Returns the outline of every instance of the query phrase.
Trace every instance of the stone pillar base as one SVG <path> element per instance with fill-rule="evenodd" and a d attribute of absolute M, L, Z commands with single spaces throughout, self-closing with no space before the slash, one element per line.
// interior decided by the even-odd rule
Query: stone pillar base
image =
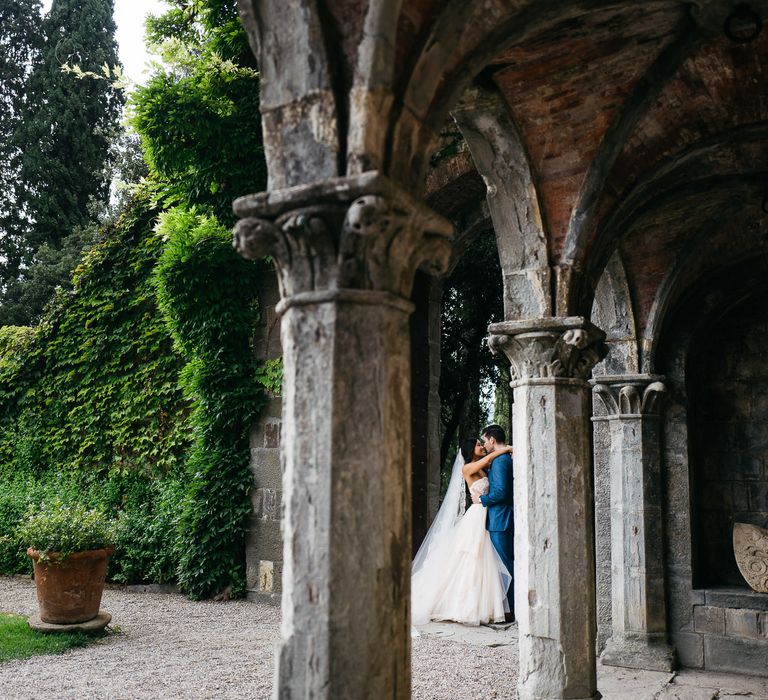
<path fill-rule="evenodd" d="M 666 671 L 673 671 L 676 667 L 676 654 L 674 648 L 663 639 L 654 639 L 651 635 L 638 638 L 609 639 L 603 652 L 600 657 L 601 665 L 623 667 L 643 670 Z"/>
<path fill-rule="evenodd" d="M 544 696 L 529 693 L 522 690 L 518 686 L 518 700 L 561 700 L 562 696 L 556 696 L 552 695 Z M 568 700 L 601 700 L 602 696 L 597 690 L 594 695 L 577 698 L 568 698 Z"/>

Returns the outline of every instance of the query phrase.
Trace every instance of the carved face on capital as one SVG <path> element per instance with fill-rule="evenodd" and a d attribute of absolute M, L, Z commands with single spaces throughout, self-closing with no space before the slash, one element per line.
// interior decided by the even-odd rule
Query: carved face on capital
<path fill-rule="evenodd" d="M 386 201 L 381 197 L 373 195 L 367 195 L 354 201 L 347 212 L 346 221 L 347 230 L 361 236 L 374 236 L 379 235 L 389 227 L 389 208 Z"/>
<path fill-rule="evenodd" d="M 588 345 L 589 339 L 587 332 L 582 329 L 573 329 L 566 331 L 563 335 L 563 340 L 566 344 L 571 345 L 579 349 L 583 349 Z"/>

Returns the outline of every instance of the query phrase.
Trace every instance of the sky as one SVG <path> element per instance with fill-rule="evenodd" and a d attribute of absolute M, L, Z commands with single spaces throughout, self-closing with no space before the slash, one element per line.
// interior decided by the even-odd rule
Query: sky
<path fill-rule="evenodd" d="M 115 0 L 115 19 L 117 27 L 116 37 L 119 47 L 119 55 L 126 75 L 133 84 L 141 84 L 147 78 L 144 73 L 147 63 L 152 57 L 147 54 L 144 45 L 144 19 L 149 14 L 159 14 L 168 8 L 162 0 Z M 43 9 L 46 13 L 50 8 L 52 0 L 43 0 Z"/>

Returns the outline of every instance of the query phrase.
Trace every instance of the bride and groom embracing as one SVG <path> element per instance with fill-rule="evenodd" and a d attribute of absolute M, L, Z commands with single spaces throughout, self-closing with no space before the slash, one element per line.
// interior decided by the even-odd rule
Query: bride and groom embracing
<path fill-rule="evenodd" d="M 499 425 L 490 425 L 483 430 L 481 439 L 473 438 L 463 441 L 455 462 L 444 500 L 412 564 L 412 624 L 419 625 L 434 620 L 449 620 L 471 625 L 513 620 L 513 589 L 512 582 L 514 549 L 512 448 L 506 444 L 505 432 Z M 465 511 L 465 484 L 469 489 L 473 504 Z"/>

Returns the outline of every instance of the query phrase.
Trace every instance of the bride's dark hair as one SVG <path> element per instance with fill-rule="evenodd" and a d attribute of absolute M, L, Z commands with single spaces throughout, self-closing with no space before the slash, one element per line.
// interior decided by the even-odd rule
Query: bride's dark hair
<path fill-rule="evenodd" d="M 474 451 L 478 441 L 478 437 L 473 437 L 471 438 L 467 438 L 462 441 L 460 447 L 460 451 L 465 463 L 468 463 L 474 461 Z"/>

